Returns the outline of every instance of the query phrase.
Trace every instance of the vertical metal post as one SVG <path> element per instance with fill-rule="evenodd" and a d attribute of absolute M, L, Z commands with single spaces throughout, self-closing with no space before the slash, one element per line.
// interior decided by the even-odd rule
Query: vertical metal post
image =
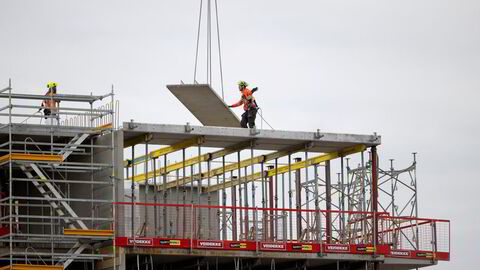
<path fill-rule="evenodd" d="M 306 210 L 308 210 L 309 210 L 309 198 L 308 183 L 309 179 L 308 172 L 308 150 L 307 152 L 308 146 L 306 146 L 305 149 L 305 185 L 306 183 L 305 190 L 306 199 L 305 202 L 306 206 Z M 306 227 L 307 231 L 306 238 L 308 240 L 310 240 L 310 217 L 310 213 L 307 211 L 306 214 Z"/>
<path fill-rule="evenodd" d="M 292 186 L 291 167 L 291 155 L 289 152 L 288 157 L 288 183 L 289 189 L 288 193 L 289 201 L 289 210 L 290 208 L 289 215 L 289 229 L 290 235 L 289 240 L 293 240 L 293 213 L 291 210 L 293 209 L 293 205 L 292 198 L 293 200 L 292 191 Z"/>
<path fill-rule="evenodd" d="M 179 228 L 180 214 L 178 205 L 179 203 L 180 198 L 179 187 L 179 176 L 180 172 L 178 168 L 176 171 L 175 179 L 176 181 L 176 195 L 175 193 L 177 207 L 176 208 L 176 213 L 175 218 L 176 216 L 175 229 L 175 236 L 178 237 L 179 237 Z"/>
<path fill-rule="evenodd" d="M 249 211 L 248 206 L 249 208 L 248 197 L 248 187 L 247 183 L 248 177 L 248 168 L 246 167 L 244 167 L 244 191 L 245 189 L 244 196 L 245 205 L 244 203 L 245 209 L 244 219 L 244 223 L 245 239 L 248 239 L 249 227 Z"/>
<path fill-rule="evenodd" d="M 417 186 L 416 167 L 416 152 L 413 153 L 413 164 L 414 168 L 413 173 L 413 181 L 415 192 L 415 217 L 418 218 L 418 199 L 417 195 L 418 193 Z M 418 223 L 418 219 L 415 221 L 416 225 L 416 230 L 415 234 L 416 238 L 416 248 L 418 251 L 419 247 L 419 234 Z"/>
<path fill-rule="evenodd" d="M 321 242 L 320 225 L 320 216 L 321 214 L 319 204 L 319 183 L 318 178 L 319 180 L 318 173 L 318 164 L 314 164 L 314 184 L 315 186 L 314 191 L 315 215 L 315 226 L 316 224 L 315 233 L 315 237 L 318 242 Z"/>
<path fill-rule="evenodd" d="M 194 169 L 193 165 L 190 165 L 190 177 L 191 179 L 190 184 L 191 182 L 190 189 L 190 203 L 193 210 L 194 201 L 194 193 L 195 195 L 194 188 Z M 192 211 L 190 215 L 190 220 L 192 221 L 191 225 L 192 224 L 190 231 L 195 233 L 198 232 L 198 231 L 195 226 L 197 225 L 196 215 L 197 211 L 195 210 L 195 213 Z M 193 234 L 191 234 L 191 238 L 193 238 Z M 198 211 L 199 213 L 201 209 L 199 209 Z"/>
<path fill-rule="evenodd" d="M 331 177 L 330 164 L 330 160 L 326 160 L 328 161 L 325 161 L 325 171 L 326 203 L 326 211 L 327 209 L 326 218 L 326 237 L 327 243 L 331 243 L 332 237 L 332 221 L 331 204 L 332 206 L 331 197 Z"/>
<path fill-rule="evenodd" d="M 286 241 L 288 237 L 287 236 L 288 232 L 287 231 L 287 211 L 284 209 L 286 208 L 285 201 L 285 175 L 286 174 L 282 173 L 282 185 L 281 189 L 282 199 L 282 209 L 283 207 L 282 214 L 282 238 L 285 242 Z"/>
<path fill-rule="evenodd" d="M 237 240 L 237 220 L 236 201 L 236 186 L 235 181 L 236 183 L 237 179 L 234 175 L 233 177 L 233 172 L 231 172 L 231 180 L 232 184 L 231 189 L 231 195 L 232 215 L 232 240 Z"/>
<path fill-rule="evenodd" d="M 158 222 L 157 207 L 158 200 L 157 198 L 158 188 L 157 188 L 156 161 L 157 158 L 156 157 L 152 159 L 153 177 L 154 181 L 153 185 L 154 201 L 154 235 L 157 236 L 158 229 L 158 225 L 157 220 Z M 162 195 L 165 191 L 166 190 L 162 190 Z"/>
<path fill-rule="evenodd" d="M 275 223 L 274 232 L 274 239 L 277 240 L 279 235 L 278 230 L 278 187 L 278 158 L 275 158 L 275 174 L 274 191 L 275 209 L 276 209 L 274 213 L 274 225 Z"/>
<path fill-rule="evenodd" d="M 366 182 L 367 180 L 366 165 L 364 161 L 364 151 L 362 151 L 361 154 L 361 165 L 362 169 L 361 190 L 362 197 L 361 202 L 361 207 L 362 207 L 361 211 L 367 212 L 368 211 L 367 207 L 366 190 L 367 183 Z M 367 217 L 368 215 L 369 214 L 365 213 L 361 216 L 363 216 L 361 224 L 362 224 L 363 236 L 366 238 L 368 234 L 367 227 Z"/>
<path fill-rule="evenodd" d="M 12 158 L 11 160 L 12 154 L 12 100 L 11 96 L 12 92 L 11 85 L 11 79 L 9 79 L 9 195 L 8 193 L 9 199 L 9 236 L 9 261 L 12 268 L 13 266 L 13 213 L 12 209 L 13 205 L 12 195 L 13 197 L 13 183 L 12 178 L 13 174 L 12 169 L 13 171 Z M 52 263 L 53 265 L 53 260 Z"/>
<path fill-rule="evenodd" d="M 300 210 L 301 210 L 301 178 L 300 169 L 296 169 L 295 174 L 295 183 L 296 203 L 296 209 L 298 210 L 296 213 L 296 217 L 297 237 L 297 241 L 299 241 L 301 237 L 302 231 L 302 214 Z M 294 160 L 296 164 L 297 163 L 301 161 L 301 158 L 295 158 Z"/>
<path fill-rule="evenodd" d="M 378 163 L 377 151 L 376 146 L 372 146 L 371 148 L 372 160 L 372 212 L 374 212 L 373 221 L 374 221 L 373 228 L 373 241 L 374 245 L 378 245 L 378 222 L 377 218 L 378 218 L 377 214 L 378 210 L 378 173 L 377 168 L 378 170 L 378 166 L 377 161 Z"/>
<path fill-rule="evenodd" d="M 211 232 L 212 228 L 211 227 L 211 211 L 212 209 L 210 208 L 211 204 L 210 183 L 211 185 L 210 179 L 211 161 L 212 160 L 208 160 L 207 163 L 207 202 L 209 207 L 208 209 L 207 220 L 208 238 L 209 239 L 211 239 Z M 200 180 L 201 178 L 202 177 L 200 173 Z M 217 179 L 217 185 L 218 183 L 218 177 Z"/>
<path fill-rule="evenodd" d="M 134 182 L 135 170 L 134 162 L 135 154 L 135 147 L 136 146 L 132 145 L 131 150 L 132 151 L 131 156 L 131 170 L 132 174 L 131 191 L 132 210 L 131 208 L 132 214 L 132 237 L 135 238 L 135 207 L 136 209 L 135 200 L 135 180 Z"/>
<path fill-rule="evenodd" d="M 394 159 L 389 159 L 391 167 L 390 168 L 390 173 L 391 191 L 391 195 L 390 193 L 391 199 L 391 211 L 392 217 L 395 217 L 395 196 L 396 182 L 397 184 L 396 178 L 394 175 L 394 170 L 393 163 Z M 395 247 L 395 229 L 394 231 L 394 236 L 393 243 Z"/>
<path fill-rule="evenodd" d="M 345 212 L 345 190 L 344 171 L 344 159 L 343 155 L 340 159 L 341 164 L 341 170 L 340 175 L 341 181 L 340 185 L 341 191 L 340 199 L 341 197 L 340 210 L 342 211 L 340 220 L 341 222 L 340 231 L 341 229 L 341 238 L 342 242 L 344 242 L 346 234 L 345 235 L 346 229 L 346 216 L 344 210 Z"/>
<path fill-rule="evenodd" d="M 186 177 L 185 158 L 185 148 L 183 148 L 182 151 L 182 168 L 183 172 L 182 176 L 183 180 L 182 190 L 183 198 L 183 205 L 187 204 L 186 203 L 186 189 L 185 185 Z M 185 217 L 186 212 L 186 208 L 184 205 L 182 208 L 183 215 L 182 224 L 182 238 L 186 237 L 185 236 L 186 222 L 186 215 Z"/>
<path fill-rule="evenodd" d="M 145 204 L 149 203 L 148 202 L 148 187 L 149 189 L 148 182 L 148 178 L 149 180 L 148 173 L 148 155 L 149 157 L 148 150 L 148 142 L 149 141 L 145 140 L 145 154 L 144 173 L 145 171 L 144 194 L 145 198 L 144 199 Z M 144 236 L 147 236 L 147 232 L 149 227 L 148 222 L 148 207 L 146 206 L 144 206 L 144 219 L 145 225 Z M 146 140 L 147 138 L 147 134 L 145 138 Z"/>
<path fill-rule="evenodd" d="M 239 197 L 239 206 L 242 207 L 242 195 L 241 176 L 241 165 L 240 163 L 241 159 L 240 155 L 240 151 L 238 151 L 237 154 L 237 161 L 238 179 L 238 183 Z M 240 234 L 242 237 L 244 228 L 243 225 L 243 212 L 241 208 L 239 209 L 240 223 Z"/>
<path fill-rule="evenodd" d="M 166 169 L 168 165 L 167 162 L 167 156 L 165 153 L 164 157 L 163 168 L 163 204 L 167 205 L 168 200 L 167 181 L 167 171 Z M 166 237 L 167 235 L 167 206 L 164 206 L 163 209 L 163 236 Z M 178 181 L 178 177 L 176 180 Z"/>
<path fill-rule="evenodd" d="M 266 196 L 267 189 L 266 184 L 266 177 L 264 169 L 264 162 L 262 161 L 260 165 L 261 165 L 261 179 L 262 205 L 262 224 L 263 236 L 263 240 L 266 241 L 268 236 L 267 235 L 268 230 L 267 227 L 267 212 L 265 209 L 267 205 Z"/>
<path fill-rule="evenodd" d="M 222 179 L 223 183 L 222 194 L 222 207 L 223 205 L 222 212 L 222 233 L 223 235 L 222 240 L 227 240 L 227 228 L 226 209 L 226 205 L 227 199 L 226 188 L 225 169 L 225 156 L 222 156 Z"/>
<path fill-rule="evenodd" d="M 201 146 L 202 145 L 198 144 L 198 172 L 199 176 L 197 181 L 198 185 L 197 183 L 198 189 L 197 187 L 198 200 L 197 198 L 198 205 L 201 205 L 202 185 L 202 168 L 201 164 L 202 160 L 201 153 Z M 203 238 L 202 229 L 202 209 L 198 207 L 198 235 Z M 194 182 L 193 175 L 194 175 L 192 170 L 192 187 Z M 192 168 L 193 170 L 193 165 Z"/>
<path fill-rule="evenodd" d="M 270 229 L 269 227 L 270 233 L 270 241 L 273 241 L 274 239 L 274 210 L 273 212 L 274 204 L 274 183 L 273 176 L 269 176 L 269 198 L 268 202 L 269 202 L 270 213 L 269 217 L 270 223 Z M 272 170 L 275 167 L 270 165 L 267 168 L 268 171 Z"/>
<path fill-rule="evenodd" d="M 254 164 L 253 160 L 254 156 L 254 142 L 251 142 L 250 153 L 251 165 L 250 163 L 251 171 L 251 206 L 252 208 L 256 207 L 256 191 L 254 177 Z M 255 241 L 257 240 L 256 235 L 257 229 L 258 227 L 257 220 L 253 220 L 253 224 L 252 227 L 254 231 L 254 235 L 253 236 Z M 252 219 L 256 218 L 257 212 L 255 209 L 254 215 L 255 215 Z"/>

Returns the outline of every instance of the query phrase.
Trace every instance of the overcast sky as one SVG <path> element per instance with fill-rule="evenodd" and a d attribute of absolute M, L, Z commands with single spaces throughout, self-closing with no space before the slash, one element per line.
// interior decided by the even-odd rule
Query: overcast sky
<path fill-rule="evenodd" d="M 379 150 L 382 167 L 388 167 L 388 158 L 394 158 L 398 168 L 409 166 L 412 152 L 418 152 L 419 216 L 452 219 L 452 261 L 428 269 L 470 269 L 477 265 L 480 213 L 477 196 L 480 185 L 478 174 L 480 122 L 480 0 L 326 1 L 264 1 L 243 0 L 239 1 L 219 1 L 220 29 L 226 100 L 230 104 L 239 98 L 235 83 L 243 79 L 260 88 L 256 97 L 267 119 L 275 129 L 298 130 L 369 134 L 377 132 L 383 137 Z M 15 91 L 43 93 L 47 81 L 59 82 L 59 92 L 82 94 L 107 92 L 113 83 L 121 106 L 121 121 L 133 120 L 144 122 L 180 124 L 199 122 L 164 88 L 167 83 L 192 82 L 199 1 L 176 0 L 150 1 L 17 1 L 0 0 L 0 89 L 12 78 Z M 205 47 L 203 43 L 200 56 L 199 82 L 205 82 Z M 219 92 L 218 59 L 214 57 L 214 86 Z"/>

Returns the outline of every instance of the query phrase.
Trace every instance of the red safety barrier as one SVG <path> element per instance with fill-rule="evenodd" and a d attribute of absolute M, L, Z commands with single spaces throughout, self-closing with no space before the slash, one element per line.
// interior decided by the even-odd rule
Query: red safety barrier
<path fill-rule="evenodd" d="M 391 217 L 384 213 L 346 211 L 304 210 L 297 209 L 240 207 L 185 204 L 163 204 L 120 202 L 116 206 L 117 218 L 121 218 L 123 222 L 117 222 L 117 231 L 123 231 L 124 235 L 116 239 L 116 246 L 143 248 L 166 248 L 224 250 L 263 251 L 317 253 L 374 254 L 390 257 L 441 260 L 450 260 L 450 222 L 445 220 L 404 217 Z M 373 242 L 373 222 L 378 222 L 377 243 Z M 331 217 L 330 229 L 327 231 L 326 216 Z M 343 224 L 339 219 L 344 219 Z"/>

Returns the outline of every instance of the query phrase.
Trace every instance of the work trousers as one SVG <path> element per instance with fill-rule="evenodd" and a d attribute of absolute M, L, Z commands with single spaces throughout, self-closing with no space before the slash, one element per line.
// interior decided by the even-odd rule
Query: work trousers
<path fill-rule="evenodd" d="M 45 121 L 45 125 L 50 125 L 54 126 L 58 125 L 59 121 L 59 115 L 55 112 L 53 112 L 49 109 L 44 109 Z"/>
<path fill-rule="evenodd" d="M 252 107 L 250 108 L 242 114 L 241 127 L 243 128 L 247 128 L 247 122 L 249 128 L 254 128 L 255 126 L 255 122 L 257 111 L 259 109 L 255 108 Z"/>

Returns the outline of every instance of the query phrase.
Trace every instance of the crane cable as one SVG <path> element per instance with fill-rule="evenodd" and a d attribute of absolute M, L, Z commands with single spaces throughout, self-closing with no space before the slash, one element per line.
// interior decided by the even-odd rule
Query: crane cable
<path fill-rule="evenodd" d="M 211 49 L 211 0 L 208 0 L 207 7 L 208 8 L 207 13 L 207 64 L 207 83 L 212 84 L 212 72 Z M 217 0 L 214 0 L 215 10 L 216 27 L 217 35 L 217 40 L 219 63 L 220 79 L 222 94 L 222 100 L 225 101 L 224 90 L 223 68 L 222 61 L 219 23 L 218 6 Z M 198 55 L 199 49 L 201 28 L 202 16 L 203 4 L 203 0 L 201 0 L 200 3 L 198 22 L 197 34 L 196 45 L 195 62 L 194 71 L 194 78 L 193 82 L 197 83 L 196 79 L 198 62 Z M 258 113 L 262 121 L 262 129 L 263 127 L 263 121 L 273 130 L 275 129 L 267 122 L 263 116 L 263 112 L 260 108 Z"/>
<path fill-rule="evenodd" d="M 202 12 L 203 0 L 201 0 L 200 3 L 200 7 L 199 18 L 197 34 L 196 49 L 195 61 L 194 72 L 194 83 L 196 83 L 197 64 L 198 60 L 198 56 L 199 42 L 200 36 L 201 22 Z"/>

